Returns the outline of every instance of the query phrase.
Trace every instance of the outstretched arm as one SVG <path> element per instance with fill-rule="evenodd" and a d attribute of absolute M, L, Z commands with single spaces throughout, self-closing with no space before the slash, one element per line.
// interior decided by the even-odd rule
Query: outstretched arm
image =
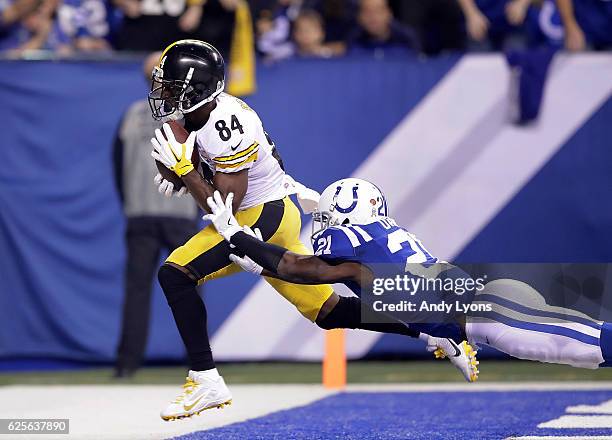
<path fill-rule="evenodd" d="M 369 270 L 356 263 L 347 262 L 336 265 L 331 265 L 316 256 L 295 254 L 282 247 L 265 242 L 256 236 L 254 232 L 247 228 L 248 234 L 238 223 L 233 215 L 232 210 L 234 195 L 230 192 L 224 201 L 219 191 L 215 191 L 214 196 L 208 199 L 207 203 L 212 213 L 204 216 L 204 220 L 210 220 L 221 235 L 229 242 L 237 248 L 235 254 L 244 254 L 257 264 L 249 271 L 260 274 L 265 270 L 264 276 L 270 276 L 299 284 L 324 284 L 348 281 L 360 282 L 367 281 L 371 278 Z M 249 262 L 235 255 L 232 260 L 244 267 Z M 363 278 L 369 274 L 370 278 Z"/>
<path fill-rule="evenodd" d="M 238 231 L 230 237 L 230 242 L 236 246 L 237 250 L 247 256 L 263 269 L 262 275 L 281 279 L 298 284 L 326 284 L 349 281 L 360 283 L 372 276 L 369 270 L 357 263 L 347 262 L 332 266 L 320 258 L 312 255 L 302 255 L 291 252 L 284 248 L 276 245 L 264 242 L 242 231 Z"/>

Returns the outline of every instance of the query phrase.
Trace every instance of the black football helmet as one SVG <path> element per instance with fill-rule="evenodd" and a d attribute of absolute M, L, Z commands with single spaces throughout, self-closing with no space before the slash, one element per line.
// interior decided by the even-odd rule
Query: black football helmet
<path fill-rule="evenodd" d="M 166 48 L 160 57 L 159 64 L 153 69 L 151 90 L 149 94 L 149 102 L 154 119 L 158 120 L 171 115 L 177 111 L 186 114 L 213 100 L 223 91 L 225 84 L 225 64 L 223 58 L 217 49 L 208 43 L 199 40 L 187 39 L 175 42 Z"/>

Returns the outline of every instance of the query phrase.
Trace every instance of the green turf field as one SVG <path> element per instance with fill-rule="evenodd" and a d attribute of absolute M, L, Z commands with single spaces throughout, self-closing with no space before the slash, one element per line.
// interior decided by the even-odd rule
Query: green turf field
<path fill-rule="evenodd" d="M 85 369 L 65 371 L 13 373 L 0 373 L 0 385 L 23 384 L 174 384 L 182 382 L 186 369 L 178 367 L 142 368 L 132 379 L 113 380 L 111 369 Z M 394 362 L 350 362 L 348 366 L 348 383 L 393 383 L 454 381 L 463 382 L 461 375 L 445 361 L 414 361 Z M 584 370 L 565 366 L 515 361 L 484 361 L 480 366 L 480 381 L 548 381 L 579 380 L 591 381 L 612 380 L 612 369 Z M 233 363 L 218 365 L 219 369 L 228 383 L 321 383 L 321 365 L 317 363 Z"/>

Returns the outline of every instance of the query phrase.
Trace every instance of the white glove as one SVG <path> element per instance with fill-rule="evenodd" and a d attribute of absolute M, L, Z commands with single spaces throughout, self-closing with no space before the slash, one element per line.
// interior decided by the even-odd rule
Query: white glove
<path fill-rule="evenodd" d="M 212 197 L 208 197 L 207 201 L 212 213 L 203 216 L 203 220 L 210 220 L 219 233 L 223 236 L 226 241 L 230 242 L 231 237 L 236 233 L 243 230 L 233 215 L 233 203 L 234 194 L 230 192 L 224 203 L 219 191 L 215 191 Z"/>
<path fill-rule="evenodd" d="M 244 271 L 252 273 L 256 275 L 260 275 L 263 271 L 263 267 L 256 263 L 249 256 L 240 257 L 234 254 L 230 254 L 229 257 L 230 260 L 241 267 Z M 248 234 L 262 241 L 263 241 L 261 233 L 258 228 L 253 231 L 249 226 L 244 226 L 243 231 Z"/>
<path fill-rule="evenodd" d="M 188 190 L 186 186 L 181 187 L 178 191 L 175 191 L 173 183 L 163 178 L 163 176 L 158 172 L 154 178 L 154 182 L 158 187 L 158 192 L 166 197 L 170 197 L 175 196 L 180 198 L 188 192 Z"/>
<path fill-rule="evenodd" d="M 154 159 L 160 162 L 169 169 L 175 172 L 179 177 L 188 173 L 194 169 L 191 159 L 195 142 L 196 132 L 191 132 L 184 144 L 176 140 L 171 128 L 169 124 L 164 123 L 162 127 L 165 134 L 165 138 L 160 129 L 155 130 L 155 138 L 150 139 L 154 149 L 151 154 Z"/>
<path fill-rule="evenodd" d="M 320 194 L 316 191 L 309 188 L 294 179 L 290 175 L 286 174 L 284 178 L 284 183 L 288 190 L 288 194 L 296 194 L 300 207 L 304 214 L 310 214 L 316 210 L 317 210 L 320 198 Z"/>

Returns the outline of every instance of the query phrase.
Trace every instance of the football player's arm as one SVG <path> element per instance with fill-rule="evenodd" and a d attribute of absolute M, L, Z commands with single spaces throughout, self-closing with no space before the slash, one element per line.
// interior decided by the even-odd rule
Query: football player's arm
<path fill-rule="evenodd" d="M 259 144 L 255 141 L 254 130 L 255 121 L 250 113 L 246 112 L 239 115 L 239 120 L 236 115 L 220 119 L 212 126 L 216 127 L 225 127 L 207 136 L 208 141 L 204 141 L 208 148 L 210 158 L 215 172 L 212 180 L 213 190 L 218 190 L 224 199 L 233 192 L 232 212 L 236 212 L 246 194 L 248 187 L 248 176 L 249 170 L 258 158 Z M 197 201 L 209 211 L 206 199 L 214 194 L 210 193 Z"/>
<path fill-rule="evenodd" d="M 347 262 L 336 265 L 331 265 L 318 257 L 310 255 L 301 255 L 286 251 L 279 263 L 276 273 L 270 272 L 269 276 L 279 278 L 297 284 L 330 284 L 351 281 L 359 283 L 366 274 L 364 267 L 357 263 L 351 262 Z"/>
<path fill-rule="evenodd" d="M 311 255 L 302 255 L 291 252 L 284 248 L 276 245 L 264 242 L 240 230 L 231 237 L 230 242 L 239 250 L 263 268 L 262 275 L 280 279 L 297 284 L 324 284 L 351 281 L 359 283 L 368 279 L 369 271 L 363 266 L 357 263 L 346 262 L 335 265 L 330 265 L 319 257 Z"/>
<path fill-rule="evenodd" d="M 213 178 L 214 187 L 207 182 L 195 169 L 181 177 L 183 181 L 189 190 L 191 195 L 201 208 L 208 212 L 212 212 L 206 201 L 210 197 L 212 197 L 215 190 L 218 190 L 225 198 L 230 192 L 234 192 L 233 211 L 235 213 L 246 193 L 248 186 L 248 168 L 234 173 L 223 173 L 217 172 Z"/>

